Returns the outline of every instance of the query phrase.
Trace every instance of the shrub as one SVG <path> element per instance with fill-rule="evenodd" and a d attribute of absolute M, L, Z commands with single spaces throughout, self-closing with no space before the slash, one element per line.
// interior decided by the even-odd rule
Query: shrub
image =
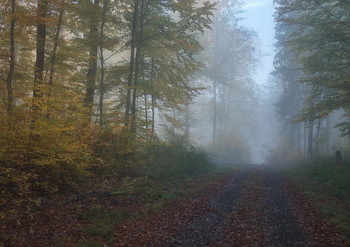
<path fill-rule="evenodd" d="M 149 146 L 146 152 L 149 153 L 150 157 L 149 163 L 145 167 L 145 173 L 152 179 L 159 181 L 173 181 L 187 177 L 199 175 L 209 171 L 214 168 L 210 158 L 205 151 L 201 149 L 177 140 L 170 143 L 154 143 Z"/>

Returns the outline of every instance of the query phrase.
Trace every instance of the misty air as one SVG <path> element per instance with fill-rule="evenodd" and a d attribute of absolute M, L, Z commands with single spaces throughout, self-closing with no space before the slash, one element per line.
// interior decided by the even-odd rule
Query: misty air
<path fill-rule="evenodd" d="M 350 101 L 350 15 L 350 0 L 70 0 L 8 0 L 0 2 L 0 247 L 279 247 L 308 246 L 350 247 L 350 115 L 347 105 Z"/>

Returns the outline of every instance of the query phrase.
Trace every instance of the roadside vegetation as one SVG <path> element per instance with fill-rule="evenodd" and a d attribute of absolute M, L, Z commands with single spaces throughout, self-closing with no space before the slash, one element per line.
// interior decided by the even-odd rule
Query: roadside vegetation
<path fill-rule="evenodd" d="M 317 210 L 323 214 L 331 222 L 335 223 L 348 239 L 350 239 L 350 169 L 348 164 L 339 165 L 335 165 L 334 159 L 326 158 L 315 161 L 307 162 L 296 167 L 288 168 L 288 175 L 296 185 L 299 190 L 307 197 Z"/>
<path fill-rule="evenodd" d="M 37 239 L 29 240 L 33 234 L 31 229 L 35 231 L 56 232 L 53 237 L 45 240 L 46 233 L 42 235 L 42 240 L 47 244 L 75 244 L 82 247 L 91 246 L 99 246 L 106 243 L 113 243 L 115 240 L 113 235 L 116 227 L 123 222 L 129 219 L 135 219 L 153 214 L 161 211 L 164 206 L 196 193 L 216 183 L 228 174 L 232 169 L 219 169 L 215 167 L 207 153 L 202 150 L 191 145 L 179 137 L 164 143 L 160 142 L 153 143 L 129 157 L 125 162 L 116 161 L 89 168 L 83 172 L 78 172 L 76 177 L 72 177 L 72 183 L 61 185 L 61 189 L 53 193 L 42 191 L 29 187 L 24 197 L 18 186 L 13 192 L 9 189 L 5 192 L 7 197 L 2 197 L 2 208 L 0 234 L 0 242 L 11 246 L 15 244 L 21 246 L 21 240 L 29 241 L 32 246 L 38 246 Z"/>

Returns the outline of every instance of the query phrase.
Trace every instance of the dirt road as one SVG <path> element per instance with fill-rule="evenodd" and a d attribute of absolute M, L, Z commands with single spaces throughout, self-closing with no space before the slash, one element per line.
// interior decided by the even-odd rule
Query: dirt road
<path fill-rule="evenodd" d="M 207 246 L 232 246 L 243 247 L 255 246 L 260 247 L 269 246 L 273 247 L 306 246 L 333 246 L 340 247 L 349 245 L 343 241 L 334 226 L 324 220 L 285 179 L 280 170 L 269 167 L 250 166 L 242 168 L 224 183 L 201 193 L 194 198 L 171 205 L 158 214 L 152 215 L 145 219 L 127 223 L 118 229 L 115 236 L 117 240 L 114 246 L 182 246 L 186 247 Z"/>
<path fill-rule="evenodd" d="M 91 225 L 79 216 L 95 203 L 102 203 L 98 201 L 85 205 L 90 199 L 83 203 L 45 209 L 27 219 L 21 220 L 21 224 L 0 226 L 0 241 L 0 247 L 41 247 L 45 246 L 60 247 L 89 247 L 93 246 L 116 247 L 214 247 L 290 247 L 294 246 L 331 247 L 342 247 L 349 246 L 338 232 L 335 226 L 330 223 L 314 209 L 313 203 L 303 196 L 293 184 L 286 178 L 281 170 L 272 167 L 258 166 L 243 166 L 233 172 L 225 174 L 212 174 L 206 182 L 202 180 L 194 181 L 192 186 L 197 189 L 174 201 L 158 201 L 150 203 L 144 202 L 136 206 L 131 203 L 129 217 L 120 223 L 113 226 L 108 234 L 94 235 L 93 239 L 86 233 Z M 113 210 L 121 210 L 123 205 L 117 204 Z M 102 222 L 97 229 L 105 229 Z M 107 201 L 107 205 L 114 205 L 111 201 Z M 6 239 L 3 245 L 1 239 Z"/>

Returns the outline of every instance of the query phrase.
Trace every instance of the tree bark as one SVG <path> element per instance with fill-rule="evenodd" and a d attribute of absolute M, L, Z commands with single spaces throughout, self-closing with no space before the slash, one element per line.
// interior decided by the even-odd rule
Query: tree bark
<path fill-rule="evenodd" d="M 136 119 L 137 99 L 137 89 L 139 77 L 140 63 L 141 65 L 142 55 L 142 50 L 143 44 L 142 39 L 143 41 L 144 22 L 146 11 L 150 2 L 150 0 L 148 0 L 145 4 L 145 1 L 143 0 L 142 1 L 140 12 L 140 16 L 139 27 L 136 43 L 136 49 L 135 66 L 134 81 L 133 85 L 132 98 L 133 98 L 132 102 L 131 117 L 131 126 L 134 133 L 136 130 Z"/>
<path fill-rule="evenodd" d="M 86 88 L 85 101 L 85 105 L 89 110 L 89 117 L 91 117 L 92 113 L 92 109 L 94 100 L 95 92 L 95 87 L 97 71 L 98 49 L 98 30 L 97 19 L 98 13 L 96 10 L 96 15 L 92 17 L 90 17 L 90 22 L 89 39 L 90 45 L 89 50 L 90 48 L 89 55 L 88 70 L 86 78 Z M 99 7 L 99 0 L 95 0 L 93 4 L 94 5 L 93 7 L 98 9 Z"/>
<path fill-rule="evenodd" d="M 149 121 L 148 117 L 149 119 L 148 114 L 148 96 L 146 92 L 144 92 L 144 108 L 145 120 L 146 134 L 146 138 L 148 141 L 149 137 L 149 128 L 148 121 Z"/>
<path fill-rule="evenodd" d="M 301 139 L 302 126 L 299 122 L 297 125 L 297 135 L 296 139 L 297 143 L 297 149 L 298 153 L 300 156 L 301 158 L 302 154 L 302 139 L 301 141 L 302 137 Z"/>
<path fill-rule="evenodd" d="M 315 153 L 314 151 L 315 157 L 318 157 L 320 152 L 320 139 L 319 141 L 320 137 L 321 121 L 322 120 L 319 120 L 316 127 L 315 145 Z"/>
<path fill-rule="evenodd" d="M 151 86 L 151 112 L 152 117 L 151 134 L 150 138 L 153 139 L 155 131 L 155 104 L 156 102 L 154 92 L 155 91 L 154 86 L 154 57 L 152 57 L 151 62 L 151 76 L 150 80 Z"/>
<path fill-rule="evenodd" d="M 136 39 L 137 31 L 137 21 L 138 17 L 139 1 L 137 0 L 134 6 L 133 13 L 132 27 L 131 34 L 131 39 L 130 48 L 131 50 L 130 55 L 129 72 L 127 88 L 126 102 L 125 113 L 125 126 L 130 127 L 131 122 L 130 119 L 131 101 L 131 97 L 133 82 L 134 74 L 135 54 Z"/>
<path fill-rule="evenodd" d="M 190 100 L 188 99 L 185 106 L 185 137 L 187 141 L 190 141 L 190 107 L 189 109 Z"/>
<path fill-rule="evenodd" d="M 63 2 L 62 5 L 60 9 L 58 20 L 58 23 L 54 39 L 54 46 L 52 52 L 50 67 L 49 78 L 48 85 L 51 87 L 53 84 L 53 78 L 55 70 L 56 61 L 58 45 L 60 32 L 61 32 L 61 28 L 63 19 L 64 11 Z M 49 95 L 50 97 L 52 92 L 50 88 Z"/>
<path fill-rule="evenodd" d="M 48 3 L 44 0 L 39 0 L 38 2 L 37 13 L 38 20 L 37 29 L 37 33 L 36 58 L 35 67 L 34 84 L 33 97 L 35 98 L 39 98 L 43 96 L 43 93 L 40 87 L 43 83 L 43 75 L 45 60 L 45 55 L 46 35 L 46 31 L 47 25 L 46 27 L 47 7 Z"/>
<path fill-rule="evenodd" d="M 155 106 L 156 100 L 154 94 L 152 94 L 151 103 L 152 101 L 152 119 L 151 134 L 151 138 L 152 140 L 155 135 Z"/>
<path fill-rule="evenodd" d="M 15 15 L 16 11 L 16 0 L 11 0 L 11 14 L 10 35 L 10 66 L 7 79 L 7 113 L 9 117 L 9 119 L 12 114 L 13 108 L 13 79 L 15 64 L 15 36 L 14 38 L 15 33 L 15 29 L 16 19 Z"/>
<path fill-rule="evenodd" d="M 325 151 L 326 155 L 329 155 L 330 154 L 331 138 L 331 115 L 328 115 L 326 119 L 326 140 Z"/>
<path fill-rule="evenodd" d="M 213 91 L 214 96 L 213 103 L 213 130 L 212 143 L 215 144 L 216 142 L 216 137 L 217 121 L 217 90 L 217 82 L 215 81 L 213 82 L 214 86 Z"/>
<path fill-rule="evenodd" d="M 43 84 L 43 74 L 45 62 L 45 57 L 46 35 L 46 30 L 47 28 L 46 23 L 48 3 L 44 0 L 39 0 L 37 7 L 37 23 L 36 46 L 36 55 L 34 81 L 33 89 L 32 108 L 32 113 L 30 125 L 30 129 L 33 130 L 35 129 L 35 125 L 40 111 L 41 111 L 41 104 L 42 104 L 41 100 L 43 96 L 43 92 L 42 88 Z"/>
<path fill-rule="evenodd" d="M 308 149 L 307 138 L 308 136 L 307 135 L 308 129 L 306 123 L 304 123 L 303 126 L 303 157 L 306 158 L 307 158 L 307 147 Z"/>
<path fill-rule="evenodd" d="M 313 157 L 313 121 L 311 120 L 309 121 L 308 132 L 308 142 L 307 153 L 307 157 L 308 159 L 312 159 Z"/>
<path fill-rule="evenodd" d="M 54 39 L 54 44 L 51 57 L 50 67 L 48 84 L 49 86 L 48 96 L 48 100 L 49 102 L 52 94 L 52 92 L 53 80 L 55 71 L 56 61 L 58 47 L 59 37 L 61 30 L 62 23 L 63 19 L 64 11 L 63 0 L 62 2 L 62 6 L 61 6 L 59 14 L 57 27 Z M 51 117 L 50 116 L 50 108 L 48 108 L 47 114 L 47 118 Z"/>
<path fill-rule="evenodd" d="M 102 127 L 104 123 L 103 115 L 104 93 L 104 82 L 105 74 L 104 57 L 103 53 L 104 39 L 104 26 L 106 21 L 106 17 L 107 9 L 109 2 L 108 0 L 104 0 L 102 16 L 101 22 L 100 33 L 100 46 L 99 44 L 100 50 L 100 61 L 101 69 L 100 88 L 99 108 L 99 115 L 100 115 L 99 119 L 99 123 L 100 127 Z"/>

